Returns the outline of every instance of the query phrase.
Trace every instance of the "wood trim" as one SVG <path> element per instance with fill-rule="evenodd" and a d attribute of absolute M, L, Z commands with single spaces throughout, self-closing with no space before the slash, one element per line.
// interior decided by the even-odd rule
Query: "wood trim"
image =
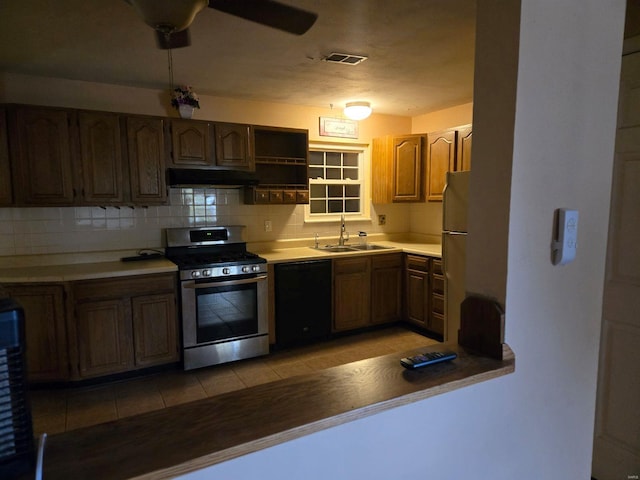
<path fill-rule="evenodd" d="M 515 371 L 515 356 L 506 344 L 502 361 L 473 355 L 456 345 L 446 346 L 458 352 L 458 359 L 417 371 L 407 371 L 399 365 L 398 358 L 431 350 L 443 349 L 438 345 L 359 361 L 307 375 L 298 376 L 198 401 L 86 428 L 50 436 L 47 441 L 47 450 L 43 477 L 49 479 L 90 478 L 94 480 L 131 478 L 150 479 L 172 478 L 338 425 L 511 373 Z M 373 384 L 377 388 L 365 388 Z"/>

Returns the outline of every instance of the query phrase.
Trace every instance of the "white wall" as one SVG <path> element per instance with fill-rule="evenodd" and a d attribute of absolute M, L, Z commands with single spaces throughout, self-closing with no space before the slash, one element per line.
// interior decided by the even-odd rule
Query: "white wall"
<path fill-rule="evenodd" d="M 188 478 L 280 479 L 404 479 L 427 478 L 458 479 L 588 479 L 590 474 L 598 344 L 617 93 L 625 0 L 522 0 L 517 92 L 500 80 L 500 73 L 514 61 L 513 32 L 518 33 L 517 5 L 511 0 L 485 0 L 479 4 L 476 92 L 474 119 L 474 182 L 483 181 L 472 190 L 472 205 L 503 205 L 500 220 L 489 214 L 471 220 L 469 244 L 472 261 L 468 268 L 474 292 L 491 293 L 506 305 L 506 339 L 516 353 L 515 374 L 359 420 L 196 472 Z M 548 260 L 553 209 L 567 206 L 581 211 L 578 254 L 574 264 L 553 268 Z M 492 91 L 505 87 L 506 100 L 487 108 Z M 492 156 L 488 141 L 477 143 L 485 131 L 499 154 Z M 502 59 L 495 58 L 490 50 L 505 41 Z M 507 185 L 495 172 L 509 172 Z M 513 150 L 513 166 L 503 143 Z M 441 438 L 442 445 L 428 443 L 431 438 Z M 496 269 L 478 269 L 494 261 Z M 510 126 L 504 123 L 510 115 L 514 118 Z"/>

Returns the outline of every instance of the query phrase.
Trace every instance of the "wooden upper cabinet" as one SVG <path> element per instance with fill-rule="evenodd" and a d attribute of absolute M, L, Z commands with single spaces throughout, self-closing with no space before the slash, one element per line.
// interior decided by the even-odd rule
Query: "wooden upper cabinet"
<path fill-rule="evenodd" d="M 133 203 L 141 205 L 166 204 L 168 199 L 165 175 L 165 159 L 167 155 L 167 147 L 165 143 L 164 122 L 163 118 L 128 116 L 127 121 L 127 138 L 129 169 L 131 188 L 131 199 Z"/>
<path fill-rule="evenodd" d="M 455 171 L 467 171 L 471 169 L 472 138 L 472 125 L 460 127 L 457 132 L 456 162 Z"/>
<path fill-rule="evenodd" d="M 427 137 L 427 201 L 442 201 L 444 188 L 446 180 L 446 172 L 455 170 L 456 134 L 456 130 L 448 130 L 437 132 L 429 133 Z"/>
<path fill-rule="evenodd" d="M 249 125 L 223 123 L 216 123 L 214 128 L 216 141 L 215 148 L 216 166 L 229 169 L 238 169 L 242 170 L 255 171 L 255 163 L 252 150 L 251 133 Z"/>
<path fill-rule="evenodd" d="M 106 205 L 111 204 L 122 204 L 125 200 L 123 168 L 124 170 L 121 142 L 120 117 L 116 114 L 97 112 L 78 112 L 79 149 L 82 174 L 82 203 Z"/>
<path fill-rule="evenodd" d="M 168 166 L 177 168 L 194 167 L 212 167 L 216 165 L 214 127 L 210 122 L 193 120 L 171 120 L 172 156 L 171 154 Z"/>
<path fill-rule="evenodd" d="M 75 201 L 74 172 L 70 131 L 72 112 L 68 110 L 33 107 L 19 107 L 10 111 L 10 141 L 14 191 L 17 205 L 72 205 Z"/>
<path fill-rule="evenodd" d="M 379 204 L 398 202 L 419 202 L 424 200 L 424 149 L 425 135 L 415 135 L 389 136 L 373 139 L 372 146 L 372 203 Z"/>
<path fill-rule="evenodd" d="M 8 129 L 5 109 L 0 108 L 0 206 L 4 206 L 11 205 L 13 200 L 12 193 L 11 172 L 8 145 Z"/>
<path fill-rule="evenodd" d="M 422 136 L 418 135 L 411 135 L 407 136 L 393 137 L 393 202 L 402 202 L 406 201 L 415 202 L 422 200 Z"/>

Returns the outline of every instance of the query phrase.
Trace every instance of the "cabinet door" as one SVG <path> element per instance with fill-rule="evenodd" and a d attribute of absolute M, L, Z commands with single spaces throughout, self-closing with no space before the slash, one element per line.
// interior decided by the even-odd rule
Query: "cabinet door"
<path fill-rule="evenodd" d="M 169 166 L 180 168 L 192 166 L 201 167 L 211 167 L 215 165 L 215 156 L 214 147 L 215 143 L 213 129 L 213 125 L 208 122 L 188 120 L 171 120 L 171 126 L 172 148 L 171 163 Z"/>
<path fill-rule="evenodd" d="M 123 163 L 121 145 L 120 117 L 116 114 L 97 112 L 79 112 L 78 117 L 80 148 L 80 160 L 82 172 L 82 194 L 83 202 L 93 205 L 122 204 L 125 199 L 123 185 Z"/>
<path fill-rule="evenodd" d="M 4 206 L 11 205 L 12 201 L 12 194 L 11 173 L 8 146 L 8 130 L 6 118 L 6 113 L 4 109 L 0 109 L 0 206 Z"/>
<path fill-rule="evenodd" d="M 231 169 L 237 169 L 253 171 L 256 169 L 251 146 L 250 126 L 246 125 L 221 123 L 215 123 L 216 148 L 216 165 L 220 167 Z"/>
<path fill-rule="evenodd" d="M 67 380 L 69 375 L 63 287 L 58 285 L 36 286 L 28 285 L 8 285 L 7 289 L 10 296 L 16 300 L 24 309 L 26 328 L 26 351 L 28 378 L 29 382 L 58 381 Z"/>
<path fill-rule="evenodd" d="M 427 167 L 427 200 L 432 201 L 442 201 L 442 195 L 446 180 L 446 172 L 454 170 L 455 166 L 456 130 L 448 130 L 428 134 Z"/>
<path fill-rule="evenodd" d="M 427 273 L 412 270 L 408 270 L 406 274 L 406 297 L 407 319 L 424 328 L 428 326 L 429 319 L 428 296 L 429 279 Z"/>
<path fill-rule="evenodd" d="M 94 301 L 80 304 L 76 306 L 76 326 L 79 361 L 79 373 L 81 377 L 85 378 L 122 372 L 130 369 L 134 366 L 130 310 L 129 299 L 111 299 L 113 300 Z"/>
<path fill-rule="evenodd" d="M 19 107 L 10 116 L 10 138 L 12 161 L 14 172 L 14 191 L 17 203 L 27 205 L 72 205 L 75 200 L 74 180 L 72 158 L 73 153 L 70 132 L 70 111 L 54 109 Z"/>
<path fill-rule="evenodd" d="M 145 205 L 167 204 L 167 193 L 165 175 L 165 159 L 167 155 L 164 132 L 164 120 L 159 118 L 141 117 L 131 117 L 127 117 L 127 128 L 128 158 L 130 170 L 131 198 L 134 204 Z"/>
<path fill-rule="evenodd" d="M 424 328 L 428 327 L 430 317 L 429 292 L 430 257 L 408 254 L 405 256 L 406 266 L 405 286 L 406 304 L 406 316 L 408 320 Z"/>
<path fill-rule="evenodd" d="M 142 367 L 179 361 L 179 355 L 177 339 L 177 318 L 174 294 L 161 294 L 140 296 L 132 298 L 133 329 L 135 350 L 135 366 Z"/>
<path fill-rule="evenodd" d="M 370 288 L 371 282 L 370 257 L 357 257 L 334 260 L 334 331 L 348 330 L 367 326 L 370 322 Z"/>
<path fill-rule="evenodd" d="M 377 255 L 372 257 L 371 290 L 371 320 L 373 324 L 394 322 L 401 319 L 402 307 L 402 254 Z"/>
<path fill-rule="evenodd" d="M 393 142 L 393 163 L 394 167 L 393 186 L 393 202 L 409 201 L 413 202 L 422 200 L 422 136 L 416 135 L 404 136 L 394 137 Z"/>
<path fill-rule="evenodd" d="M 371 166 L 372 203 L 377 204 L 387 204 L 393 202 L 393 190 L 394 176 L 393 171 L 392 144 L 393 140 L 391 136 L 372 139 Z"/>
<path fill-rule="evenodd" d="M 472 126 L 467 126 L 469 127 L 459 128 L 457 135 L 456 160 L 456 171 L 466 171 L 471 169 L 472 138 Z"/>

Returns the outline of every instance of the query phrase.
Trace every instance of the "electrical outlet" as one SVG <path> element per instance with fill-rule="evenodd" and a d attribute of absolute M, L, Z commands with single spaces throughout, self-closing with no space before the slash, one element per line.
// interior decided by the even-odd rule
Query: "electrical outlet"
<path fill-rule="evenodd" d="M 386 215 L 382 214 L 381 214 L 379 215 L 378 216 L 378 225 L 385 225 L 386 223 Z"/>
<path fill-rule="evenodd" d="M 265 232 L 271 232 L 272 230 L 272 221 L 268 220 L 267 219 L 264 223 L 264 228 Z"/>

